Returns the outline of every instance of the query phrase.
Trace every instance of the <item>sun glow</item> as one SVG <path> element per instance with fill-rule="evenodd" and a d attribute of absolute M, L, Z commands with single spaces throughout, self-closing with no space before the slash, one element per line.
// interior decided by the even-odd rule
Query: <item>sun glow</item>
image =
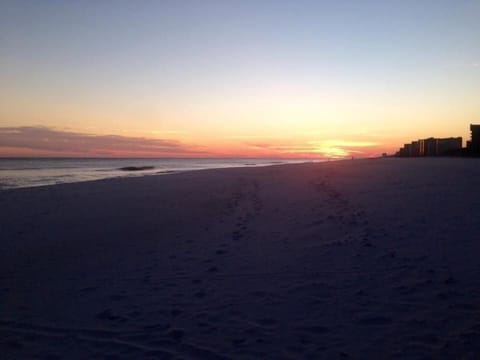
<path fill-rule="evenodd" d="M 310 142 L 313 148 L 314 152 L 321 154 L 326 157 L 333 158 L 342 158 L 354 155 L 355 154 L 364 156 L 366 152 L 364 151 L 370 148 L 374 148 L 381 144 L 370 141 L 357 141 L 335 140 L 327 140 L 323 141 L 314 141 Z"/>
<path fill-rule="evenodd" d="M 324 156 L 330 158 L 341 158 L 345 157 L 349 155 L 348 151 L 339 147 L 322 147 L 317 150 L 316 151 L 320 153 Z"/>

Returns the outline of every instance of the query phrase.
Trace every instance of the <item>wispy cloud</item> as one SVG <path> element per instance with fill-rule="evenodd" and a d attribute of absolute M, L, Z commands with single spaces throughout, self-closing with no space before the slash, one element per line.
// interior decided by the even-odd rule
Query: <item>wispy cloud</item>
<path fill-rule="evenodd" d="M 329 140 L 319 141 L 310 141 L 309 144 L 316 145 L 320 144 L 325 145 L 333 145 L 347 147 L 366 147 L 378 145 L 378 143 L 377 142 L 369 141 L 357 141 L 353 140 L 333 139 Z"/>
<path fill-rule="evenodd" d="M 96 135 L 66 131 L 62 131 L 46 127 L 31 126 L 29 127 L 0 127 L 0 150 L 3 148 L 9 148 L 26 149 L 38 152 L 44 152 L 61 155 L 96 156 L 187 156 L 198 155 L 204 152 L 201 149 L 192 147 L 175 140 L 112 135 Z"/>

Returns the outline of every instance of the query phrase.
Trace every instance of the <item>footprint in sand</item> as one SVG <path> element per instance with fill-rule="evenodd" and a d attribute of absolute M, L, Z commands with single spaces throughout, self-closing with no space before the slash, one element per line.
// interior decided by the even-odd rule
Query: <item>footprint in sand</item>
<path fill-rule="evenodd" d="M 314 326 L 310 326 L 302 327 L 300 330 L 313 334 L 323 334 L 329 332 L 329 331 L 328 327 L 317 325 L 312 325 Z"/>
<path fill-rule="evenodd" d="M 206 295 L 206 293 L 202 290 L 198 291 L 194 294 L 195 297 L 200 299 L 205 297 Z"/>
<path fill-rule="evenodd" d="M 182 314 L 182 311 L 178 309 L 172 309 L 170 313 L 173 317 L 177 317 Z"/>
<path fill-rule="evenodd" d="M 114 301 L 119 301 L 124 299 L 127 297 L 124 295 L 114 294 L 109 296 L 109 300 Z"/>
<path fill-rule="evenodd" d="M 120 316 L 115 315 L 110 309 L 106 309 L 102 311 L 98 313 L 97 313 L 95 317 L 100 320 L 117 321 L 123 321 L 127 320 L 125 319 Z"/>
<path fill-rule="evenodd" d="M 168 336 L 177 342 L 181 342 L 185 335 L 185 331 L 181 329 L 170 329 L 172 330 L 168 331 L 167 336 Z"/>
<path fill-rule="evenodd" d="M 138 311 L 131 311 L 133 312 L 129 312 L 127 315 L 128 317 L 133 318 L 137 318 L 141 316 L 141 313 Z"/>
<path fill-rule="evenodd" d="M 23 348 L 25 346 L 19 342 L 15 340 L 10 340 L 2 343 L 8 348 L 13 349 L 14 349 L 18 350 Z"/>
<path fill-rule="evenodd" d="M 97 290 L 97 287 L 86 287 L 79 290 L 79 291 L 83 293 L 93 292 Z"/>
<path fill-rule="evenodd" d="M 271 318 L 261 318 L 257 320 L 256 319 L 256 324 L 257 322 L 260 326 L 267 327 L 272 327 L 276 325 L 277 323 L 277 321 L 275 319 Z"/>
<path fill-rule="evenodd" d="M 269 295 L 268 294 L 268 293 L 264 291 L 259 290 L 257 291 L 250 292 L 250 296 L 251 295 L 255 297 L 263 298 Z"/>
<path fill-rule="evenodd" d="M 373 326 L 379 326 L 388 325 L 392 323 L 392 319 L 388 317 L 382 316 L 370 316 L 359 320 L 358 322 L 360 325 Z"/>
<path fill-rule="evenodd" d="M 240 338 L 236 339 L 232 339 L 232 344 L 237 347 L 240 346 L 246 342 L 246 339 L 244 338 Z"/>

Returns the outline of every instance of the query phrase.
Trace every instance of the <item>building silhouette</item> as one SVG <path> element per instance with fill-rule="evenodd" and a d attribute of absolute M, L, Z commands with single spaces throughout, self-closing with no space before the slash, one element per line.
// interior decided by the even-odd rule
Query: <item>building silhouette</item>
<path fill-rule="evenodd" d="M 471 140 L 467 142 L 467 152 L 473 155 L 479 155 L 480 153 L 480 125 L 476 125 L 472 124 L 470 126 L 471 136 Z"/>
<path fill-rule="evenodd" d="M 397 156 L 404 157 L 412 157 L 435 156 L 441 156 L 452 155 L 461 151 L 462 147 L 462 137 L 440 138 L 435 138 L 430 138 L 417 140 L 405 145 L 401 148 L 397 154 Z"/>
<path fill-rule="evenodd" d="M 462 137 L 438 138 L 434 138 L 432 137 L 411 142 L 404 145 L 396 154 L 396 156 L 403 157 L 443 156 L 480 156 L 480 125 L 470 124 L 471 140 L 467 141 L 466 148 L 462 148 Z"/>

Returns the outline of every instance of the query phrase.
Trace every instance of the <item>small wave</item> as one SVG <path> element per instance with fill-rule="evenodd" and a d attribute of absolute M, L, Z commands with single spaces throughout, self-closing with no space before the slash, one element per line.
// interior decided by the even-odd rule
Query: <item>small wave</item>
<path fill-rule="evenodd" d="M 166 170 L 162 171 L 158 171 L 154 174 L 171 174 L 179 172 L 178 170 Z"/>
<path fill-rule="evenodd" d="M 118 169 L 118 170 L 125 171 L 141 171 L 150 170 L 154 169 L 154 166 L 138 166 L 140 167 L 134 166 L 126 166 L 128 167 L 123 167 Z"/>

